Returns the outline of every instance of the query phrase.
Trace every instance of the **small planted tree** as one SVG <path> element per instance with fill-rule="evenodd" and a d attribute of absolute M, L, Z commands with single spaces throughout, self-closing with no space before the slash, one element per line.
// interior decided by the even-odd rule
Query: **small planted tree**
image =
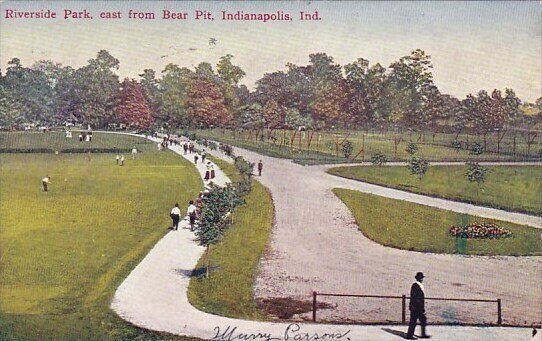
<path fill-rule="evenodd" d="M 457 140 L 454 140 L 453 142 L 452 140 L 451 147 L 455 149 L 458 154 L 462 147 L 462 146 L 461 142 Z"/>
<path fill-rule="evenodd" d="M 353 145 L 351 141 L 349 140 L 345 140 L 343 143 L 341 148 L 345 158 L 349 160 L 352 155 L 353 151 Z"/>
<path fill-rule="evenodd" d="M 405 150 L 406 150 L 407 153 L 412 156 L 417 153 L 419 149 L 418 145 L 412 142 L 410 142 Z"/>
<path fill-rule="evenodd" d="M 219 241 L 227 229 L 230 221 L 228 218 L 236 207 L 243 204 L 244 200 L 240 196 L 236 187 L 230 184 L 221 187 L 211 183 L 209 191 L 203 195 L 203 205 L 196 232 L 196 236 L 200 245 L 206 247 L 206 277 L 208 277 L 209 271 L 209 263 L 211 246 Z"/>
<path fill-rule="evenodd" d="M 371 159 L 372 164 L 378 166 L 383 166 L 386 162 L 387 164 L 388 160 L 386 156 L 380 152 L 378 152 L 372 156 Z"/>
<path fill-rule="evenodd" d="M 479 191 L 480 187 L 485 181 L 490 170 L 486 167 L 481 166 L 479 163 L 475 162 L 470 162 L 468 163 L 467 164 L 467 169 L 466 176 L 469 182 L 473 183 L 477 183 L 477 196 L 479 196 Z"/>
<path fill-rule="evenodd" d="M 472 146 L 470 152 L 471 155 L 481 155 L 484 151 L 484 147 L 481 143 L 477 142 L 474 142 Z"/>
<path fill-rule="evenodd" d="M 416 175 L 420 181 L 421 181 L 424 175 L 425 175 L 429 168 L 429 162 L 423 158 L 419 156 L 415 156 L 411 157 L 407 166 L 410 171 L 412 175 Z"/>

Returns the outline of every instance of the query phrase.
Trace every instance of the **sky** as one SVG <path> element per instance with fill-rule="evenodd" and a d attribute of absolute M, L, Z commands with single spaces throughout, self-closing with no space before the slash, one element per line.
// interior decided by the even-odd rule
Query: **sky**
<path fill-rule="evenodd" d="M 247 73 L 242 83 L 252 88 L 255 82 L 266 73 L 285 69 L 286 62 L 306 66 L 311 53 L 324 52 L 333 57 L 335 62 L 343 65 L 361 58 L 387 66 L 417 48 L 424 50 L 432 57 L 434 80 L 442 92 L 452 94 L 460 98 L 483 89 L 490 90 L 511 87 L 522 100 L 532 102 L 542 95 L 542 7 L 539 1 L 460 2 L 430 1 L 406 2 L 365 1 L 355 2 L 295 1 L 287 2 L 242 1 L 219 2 L 120 2 L 116 1 L 92 2 L 0 1 L 0 66 L 5 73 L 8 61 L 15 57 L 20 58 L 24 66 L 29 66 L 39 59 L 48 59 L 74 67 L 82 66 L 100 50 L 105 49 L 120 61 L 119 76 L 136 78 L 147 67 L 160 72 L 169 63 L 192 68 L 203 60 L 215 65 L 220 57 L 227 54 L 234 55 L 233 61 Z M 293 21 L 221 21 L 221 11 L 253 13 L 288 13 L 293 17 Z M 51 10 L 57 12 L 58 19 L 19 19 L 6 18 L 6 10 L 27 11 Z M 65 9 L 76 11 L 87 10 L 94 19 L 63 19 Z M 162 20 L 162 10 L 189 13 L 186 20 Z M 129 9 L 134 11 L 155 13 L 155 20 L 128 19 Z M 321 20 L 299 21 L 299 11 L 313 13 L 317 10 Z M 99 19 L 100 13 L 120 11 L 123 18 L 116 20 Z M 214 20 L 194 20 L 196 10 L 207 11 L 213 15 Z M 216 45 L 209 44 L 210 37 L 216 39 Z"/>

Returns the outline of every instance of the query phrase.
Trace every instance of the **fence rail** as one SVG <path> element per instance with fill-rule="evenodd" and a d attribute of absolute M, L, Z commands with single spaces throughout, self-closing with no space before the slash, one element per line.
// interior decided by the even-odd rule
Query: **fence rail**
<path fill-rule="evenodd" d="M 406 300 L 412 297 L 404 295 L 400 296 L 374 295 L 348 294 L 320 293 L 313 291 L 312 314 L 312 318 L 313 322 L 317 322 L 317 296 L 344 297 L 369 298 L 399 299 L 400 299 L 402 303 L 402 323 L 406 325 Z M 426 297 L 425 300 L 444 301 L 474 302 L 495 303 L 497 304 L 497 325 L 502 326 L 502 304 L 501 299 L 475 299 L 453 298 L 448 298 Z"/>

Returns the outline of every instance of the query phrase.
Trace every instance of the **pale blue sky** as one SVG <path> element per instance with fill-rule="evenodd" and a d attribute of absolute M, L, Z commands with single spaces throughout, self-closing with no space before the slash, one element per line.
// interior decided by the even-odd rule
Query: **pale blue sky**
<path fill-rule="evenodd" d="M 484 89 L 512 87 L 522 99 L 532 101 L 541 96 L 541 36 L 541 6 L 539 2 L 488 2 L 454 2 L 432 1 L 408 2 L 228 2 L 13 2 L 5 1 L 0 3 L 2 11 L 0 26 L 0 65 L 4 71 L 7 63 L 13 57 L 19 57 L 26 66 L 39 59 L 49 59 L 76 67 L 83 65 L 101 49 L 106 49 L 121 61 L 120 76 L 136 77 L 145 67 L 161 71 L 168 62 L 190 67 L 204 60 L 215 65 L 220 56 L 228 53 L 235 56 L 234 61 L 246 71 L 247 75 L 243 82 L 250 86 L 265 73 L 284 69 L 286 63 L 307 64 L 309 53 L 325 52 L 334 57 L 336 62 L 344 64 L 361 57 L 387 65 L 417 48 L 424 49 L 433 59 L 435 81 L 442 91 L 461 97 L 469 93 Z M 90 10 L 95 20 L 16 20 L 4 18 L 6 9 L 27 10 L 52 9 L 61 15 L 64 8 Z M 288 11 L 295 19 L 291 22 L 236 22 L 219 20 L 221 10 L 252 12 Z M 126 18 L 116 21 L 99 20 L 99 12 L 120 10 L 125 16 L 129 9 L 155 12 L 158 18 L 153 21 L 134 21 Z M 190 19 L 185 21 L 168 21 L 160 19 L 163 9 L 189 12 Z M 323 20 L 311 22 L 297 20 L 299 11 L 311 11 L 318 10 Z M 208 10 L 214 14 L 215 21 L 193 21 L 193 12 L 197 9 Z M 210 48 L 208 41 L 211 36 L 219 40 L 215 48 Z"/>

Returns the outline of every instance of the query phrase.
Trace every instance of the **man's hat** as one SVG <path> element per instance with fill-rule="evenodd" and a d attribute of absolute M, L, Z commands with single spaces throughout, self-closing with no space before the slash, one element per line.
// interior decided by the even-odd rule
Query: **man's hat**
<path fill-rule="evenodd" d="M 424 278 L 424 276 L 423 272 L 417 272 L 415 276 L 416 279 L 423 278 Z"/>

